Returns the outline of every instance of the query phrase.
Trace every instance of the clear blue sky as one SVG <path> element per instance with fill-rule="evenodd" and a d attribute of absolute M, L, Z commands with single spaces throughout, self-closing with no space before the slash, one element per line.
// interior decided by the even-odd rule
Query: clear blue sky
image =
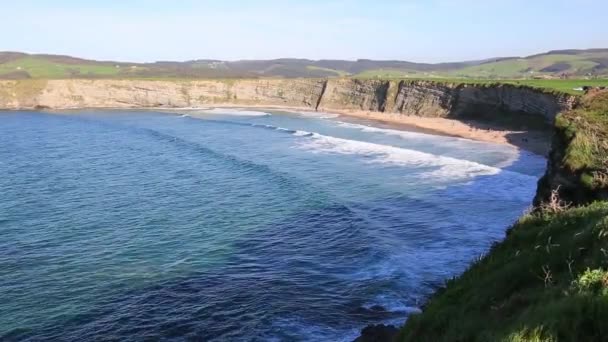
<path fill-rule="evenodd" d="M 490 57 L 527 55 L 552 49 L 608 47 L 608 0 L 335 0 L 164 0 L 11 0 L 5 0 L 2 5 L 0 50 L 66 54 L 89 58 L 131 61 L 182 60 L 207 58 L 220 59 L 262 59 L 284 57 L 353 59 L 362 58 L 438 62 L 477 59 Z"/>

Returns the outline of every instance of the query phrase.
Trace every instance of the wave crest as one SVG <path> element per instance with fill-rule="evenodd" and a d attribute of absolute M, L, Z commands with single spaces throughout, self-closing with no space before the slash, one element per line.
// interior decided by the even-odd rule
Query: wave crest
<path fill-rule="evenodd" d="M 427 153 L 393 146 L 327 136 L 312 132 L 311 138 L 300 142 L 299 147 L 312 152 L 317 153 L 356 155 L 367 157 L 369 163 L 384 164 L 388 166 L 402 166 L 422 170 L 421 177 L 426 178 L 448 180 L 466 180 L 481 176 L 489 176 L 498 174 L 502 172 L 507 172 L 515 174 L 519 177 L 533 177 L 466 160 Z"/>
<path fill-rule="evenodd" d="M 196 111 L 196 114 L 212 114 L 223 115 L 244 116 L 269 116 L 272 114 L 261 111 L 245 110 L 241 109 L 229 108 L 212 108 L 214 109 L 209 109 Z"/>

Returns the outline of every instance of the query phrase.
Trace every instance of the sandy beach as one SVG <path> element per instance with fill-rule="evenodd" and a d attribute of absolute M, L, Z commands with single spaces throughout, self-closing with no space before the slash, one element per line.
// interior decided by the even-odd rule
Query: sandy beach
<path fill-rule="evenodd" d="M 539 155 L 546 156 L 550 148 L 551 132 L 543 131 L 520 131 L 504 129 L 488 123 L 441 118 L 433 118 L 399 114 L 364 111 L 346 110 L 325 110 L 324 113 L 340 115 L 346 117 L 369 120 L 372 124 L 376 123 L 388 126 L 395 129 L 408 130 L 426 133 L 458 137 L 479 141 L 501 144 L 508 144 Z M 316 112 L 308 108 L 281 106 L 245 106 L 223 105 L 213 105 L 208 108 L 216 108 L 263 109 L 290 112 Z"/>
<path fill-rule="evenodd" d="M 473 121 L 469 121 L 440 118 L 431 118 L 398 114 L 357 111 L 337 111 L 336 113 L 342 115 L 375 121 L 388 124 L 397 128 L 407 130 L 412 128 L 433 134 L 440 134 L 493 143 L 514 145 L 512 146 L 540 155 L 545 156 L 548 152 L 550 148 L 550 132 L 542 131 L 525 131 L 505 130 L 490 124 Z"/>

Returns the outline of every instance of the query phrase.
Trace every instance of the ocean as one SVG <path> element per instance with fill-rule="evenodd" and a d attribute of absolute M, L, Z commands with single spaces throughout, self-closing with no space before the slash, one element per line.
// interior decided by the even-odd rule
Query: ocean
<path fill-rule="evenodd" d="M 298 113 L 245 109 L 213 109 L 172 111 L 84 110 L 53 113 L 0 111 L 0 340 L 102 340 L 351 341 L 366 324 L 402 324 L 444 280 L 459 274 L 484 253 L 529 206 L 546 159 L 508 146 L 400 130 L 325 113 Z"/>

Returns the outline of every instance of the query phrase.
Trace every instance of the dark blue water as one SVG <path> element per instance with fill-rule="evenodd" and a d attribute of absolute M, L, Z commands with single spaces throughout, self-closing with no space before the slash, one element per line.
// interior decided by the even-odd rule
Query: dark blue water
<path fill-rule="evenodd" d="M 24 112 L 0 113 L 0 340 L 141 340 L 145 339 L 254 340 L 351 340 L 367 323 L 402 323 L 443 280 L 464 270 L 467 264 L 488 249 L 492 242 L 503 237 L 505 228 L 528 206 L 545 161 L 508 147 L 381 128 L 322 115 L 217 110 L 186 115 L 137 111 L 48 113 Z"/>

